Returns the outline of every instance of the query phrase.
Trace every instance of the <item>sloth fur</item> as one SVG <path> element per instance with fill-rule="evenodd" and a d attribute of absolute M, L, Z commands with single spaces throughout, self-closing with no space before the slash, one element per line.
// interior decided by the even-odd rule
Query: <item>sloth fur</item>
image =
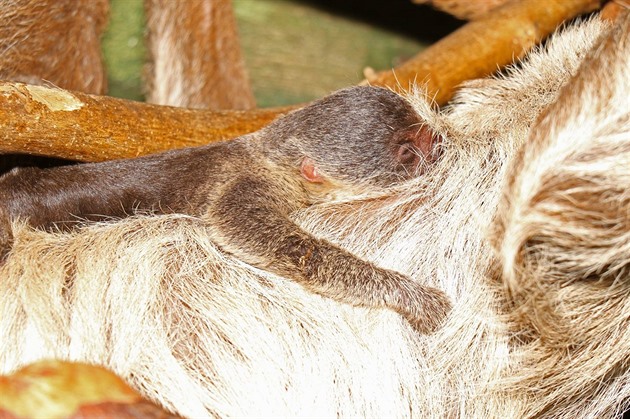
<path fill-rule="evenodd" d="M 47 233 L 14 224 L 15 246 L 0 269 L 0 374 L 44 357 L 97 363 L 113 369 L 144 395 L 185 416 L 468 417 L 614 417 L 630 405 L 630 17 L 625 17 L 611 30 L 596 18 L 567 28 L 502 76 L 468 83 L 448 109 L 435 111 L 419 90 L 408 97 L 420 114 L 444 137 L 442 157 L 430 172 L 379 198 L 314 206 L 294 216 L 306 229 L 380 265 L 409 274 L 413 278 L 446 291 L 455 306 L 444 327 L 429 336 L 416 334 L 400 316 L 389 310 L 354 308 L 307 292 L 296 283 L 253 268 L 220 251 L 208 238 L 206 227 L 196 218 L 178 215 L 134 217 L 110 223 L 91 224 L 71 233 Z"/>

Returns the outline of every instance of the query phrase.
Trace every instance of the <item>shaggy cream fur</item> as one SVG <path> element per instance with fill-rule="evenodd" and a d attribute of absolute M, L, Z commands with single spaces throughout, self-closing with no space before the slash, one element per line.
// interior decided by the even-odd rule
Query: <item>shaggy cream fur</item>
<path fill-rule="evenodd" d="M 445 290 L 455 303 L 445 327 L 430 336 L 418 335 L 396 313 L 342 305 L 307 292 L 294 282 L 259 271 L 217 250 L 199 219 L 182 216 L 138 216 L 112 223 L 88 225 L 74 233 L 50 234 L 15 225 L 15 247 L 0 271 L 0 372 L 9 372 L 30 361 L 50 357 L 99 363 L 113 369 L 148 397 L 186 416 L 522 417 L 613 417 L 630 401 L 630 277 L 630 215 L 629 48 L 630 21 L 626 17 L 612 34 L 596 19 L 566 29 L 502 77 L 476 81 L 463 88 L 454 104 L 446 111 L 435 111 L 419 91 L 409 97 L 417 109 L 444 137 L 444 155 L 431 172 L 380 198 L 313 207 L 294 216 L 305 228 L 375 262 Z"/>

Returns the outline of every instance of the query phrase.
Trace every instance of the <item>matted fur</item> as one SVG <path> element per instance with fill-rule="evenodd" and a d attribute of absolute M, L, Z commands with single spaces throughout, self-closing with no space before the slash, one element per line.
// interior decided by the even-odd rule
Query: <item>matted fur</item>
<path fill-rule="evenodd" d="M 609 358 L 629 359 L 630 349 L 619 327 L 628 323 L 628 261 L 620 252 L 604 270 L 598 269 L 600 260 L 581 256 L 585 271 L 596 277 L 590 282 L 601 285 L 590 301 L 583 292 L 570 308 L 564 290 L 581 286 L 576 279 L 560 290 L 520 256 L 511 265 L 503 244 L 498 244 L 509 293 L 500 286 L 496 259 L 486 237 L 500 201 L 504 174 L 542 110 L 556 99 L 604 28 L 596 19 L 568 29 L 503 78 L 470 83 L 450 109 L 438 114 L 419 93 L 411 97 L 419 113 L 445 137 L 443 156 L 431 172 L 380 199 L 315 206 L 295 216 L 306 229 L 341 244 L 357 254 L 445 290 L 456 304 L 445 326 L 431 336 L 417 335 L 402 318 L 390 311 L 351 307 L 308 293 L 297 284 L 252 268 L 220 252 L 208 239 L 205 226 L 197 219 L 178 215 L 135 217 L 114 223 L 89 225 L 77 232 L 62 234 L 44 233 L 16 225 L 14 249 L 0 271 L 0 373 L 45 356 L 85 361 L 109 366 L 147 396 L 187 416 L 254 416 L 475 417 L 522 417 L 542 412 L 553 417 L 613 415 L 630 396 L 628 364 L 602 370 Z M 550 136 L 526 157 L 521 154 L 509 176 L 523 172 L 524 179 L 535 184 L 545 174 L 528 161 L 556 161 L 548 166 L 581 184 L 586 172 L 575 174 L 554 149 L 575 147 L 602 164 L 623 167 L 615 152 L 588 141 L 588 132 L 563 116 L 557 125 L 584 135 L 584 141 L 568 142 L 565 135 Z M 582 312 L 590 308 L 608 308 L 609 330 L 599 320 L 591 331 L 589 317 L 566 325 L 567 334 L 539 328 L 524 303 L 535 309 L 553 304 Z M 511 180 L 501 207 L 500 225 L 527 231 L 529 220 L 518 215 L 527 205 L 528 188 L 517 188 Z M 600 70 L 614 92 L 627 93 L 628 73 L 614 64 Z M 591 107 L 591 98 L 578 97 L 564 104 L 589 120 L 601 118 L 600 109 Z M 537 359 L 570 360 L 574 336 L 591 352 L 580 363 L 536 364 Z M 558 293 L 521 299 L 522 291 L 546 282 Z M 627 179 L 620 169 L 599 186 L 613 192 Z M 629 148 L 628 126 L 621 124 L 615 137 L 616 151 Z M 559 257 L 565 249 L 552 242 L 538 254 Z M 495 242 L 513 236 L 496 229 Z M 598 218 L 597 207 L 583 213 Z M 604 275 L 621 266 L 616 278 Z M 597 235 L 589 248 L 602 246 Z M 627 20 L 622 28 L 626 37 L 630 31 Z M 547 334 L 558 336 L 559 341 L 548 341 Z M 611 336 L 620 339 L 608 347 Z M 627 223 L 620 236 L 627 237 Z"/>

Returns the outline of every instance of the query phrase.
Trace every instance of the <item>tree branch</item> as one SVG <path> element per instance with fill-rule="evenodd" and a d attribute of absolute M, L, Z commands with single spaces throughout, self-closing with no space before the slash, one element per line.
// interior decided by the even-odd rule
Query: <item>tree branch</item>
<path fill-rule="evenodd" d="M 233 138 L 259 129 L 291 108 L 282 108 L 248 111 L 219 111 L 193 110 L 154 105 L 102 96 L 97 96 L 51 88 L 8 82 L 0 82 L 0 153 L 27 153 L 83 161 L 99 161 L 118 158 L 134 157 L 170 149 L 207 144 L 216 141 Z"/>
<path fill-rule="evenodd" d="M 236 137 L 259 129 L 295 107 L 247 111 L 207 111 L 165 107 L 100 96 L 8 82 L 0 82 L 0 153 L 22 153 L 48 156 L 81 161 L 98 161 L 139 156 L 169 149 L 200 145 Z M 406 88 L 414 81 L 427 83 L 428 93 L 435 96 L 437 104 L 444 104 L 452 95 L 456 87 L 465 80 L 484 76 L 522 55 L 565 20 L 599 7 L 599 0 L 525 0 L 510 3 L 489 12 L 486 17 L 468 24 L 435 44 L 393 71 L 379 73 L 369 80 L 372 85 L 387 86 L 395 89 Z"/>
<path fill-rule="evenodd" d="M 444 104 L 451 98 L 458 85 L 467 80 L 486 76 L 507 65 L 523 55 L 552 32 L 564 21 L 599 8 L 600 0 L 522 0 L 511 2 L 492 10 L 480 19 L 470 22 L 431 46 L 392 71 L 377 73 L 368 78 L 367 82 L 372 85 L 389 87 L 400 90 L 407 90 L 412 83 L 426 83 L 428 93 L 435 96 L 436 104 Z"/>

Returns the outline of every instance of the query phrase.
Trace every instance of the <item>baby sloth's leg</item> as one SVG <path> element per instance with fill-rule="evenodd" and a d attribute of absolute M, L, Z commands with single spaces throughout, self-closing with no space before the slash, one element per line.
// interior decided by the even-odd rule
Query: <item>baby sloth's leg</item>
<path fill-rule="evenodd" d="M 450 301 L 442 291 L 418 283 L 398 272 L 380 268 L 327 241 L 318 239 L 303 230 L 288 218 L 289 203 L 279 198 L 280 194 L 270 188 L 270 184 L 262 179 L 242 178 L 232 184 L 209 206 L 206 217 L 213 240 L 224 249 L 250 264 L 294 280 L 313 292 L 346 303 L 358 306 L 390 308 L 401 314 L 420 332 L 429 333 L 437 329 L 444 320 L 451 308 Z"/>
<path fill-rule="evenodd" d="M 423 333 L 433 332 L 441 325 L 451 308 L 451 303 L 442 291 L 416 282 L 407 276 L 395 271 L 384 269 L 361 259 L 347 251 L 324 240 L 319 240 L 303 232 L 285 238 L 279 245 L 284 247 L 275 257 L 285 259 L 287 268 L 297 273 L 296 280 L 313 292 L 353 305 L 369 307 L 387 307 L 399 313 L 408 320 L 415 329 Z"/>

